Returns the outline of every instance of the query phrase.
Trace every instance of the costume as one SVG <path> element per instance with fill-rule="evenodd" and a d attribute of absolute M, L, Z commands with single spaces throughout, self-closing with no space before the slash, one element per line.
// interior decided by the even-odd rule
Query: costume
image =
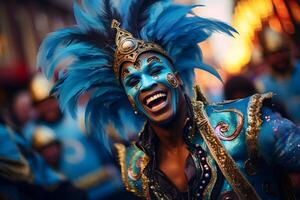
<path fill-rule="evenodd" d="M 0 167 L 1 174 L 0 179 L 0 198 L 3 199 L 23 200 L 30 199 L 66 199 L 70 198 L 75 199 L 85 199 L 85 193 L 82 191 L 76 188 L 64 179 L 64 177 L 57 173 L 47 165 L 42 157 L 36 152 L 30 146 L 23 137 L 7 128 L 4 124 L 0 124 L 0 131 L 1 145 L 0 154 L 1 158 Z"/>
<path fill-rule="evenodd" d="M 138 141 L 129 147 L 119 144 L 115 145 L 118 150 L 123 180 L 127 190 L 148 199 L 279 199 L 282 194 L 278 181 L 273 179 L 275 174 L 270 165 L 277 164 L 288 170 L 299 171 L 300 139 L 298 128 L 290 122 L 282 118 L 263 106 L 264 100 L 270 98 L 271 94 L 257 95 L 245 99 L 217 104 L 209 104 L 197 89 L 197 97 L 193 97 L 193 86 L 194 68 L 200 68 L 220 77 L 216 71 L 202 62 L 201 51 L 198 44 L 206 39 L 214 32 L 223 32 L 231 35 L 235 30 L 222 22 L 206 19 L 195 15 L 192 10 L 195 6 L 174 4 L 170 1 L 119 1 L 113 2 L 105 0 L 103 1 L 82 1 L 82 9 L 75 3 L 74 10 L 78 26 L 61 30 L 48 36 L 41 46 L 38 62 L 48 77 L 53 76 L 54 69 L 68 57 L 72 57 L 73 61 L 63 70 L 63 74 L 52 91 L 58 95 L 62 108 L 69 107 L 72 112 L 79 96 L 86 91 L 91 93 L 86 112 L 86 121 L 91 130 L 100 137 L 105 146 L 110 146 L 106 139 L 105 127 L 111 123 L 119 133 L 125 135 L 129 131 L 140 132 Z M 159 168 L 155 154 L 159 143 L 157 135 L 151 127 L 156 123 L 168 124 L 168 120 L 172 120 L 180 108 L 178 106 L 181 99 L 185 99 L 187 117 L 182 135 L 190 153 L 186 161 L 185 174 L 188 181 L 187 191 L 180 192 Z M 164 109 L 169 111 L 157 114 Z M 184 89 L 185 97 L 180 94 Z"/>
<path fill-rule="evenodd" d="M 270 74 L 266 74 L 259 78 L 257 82 L 258 86 L 260 87 L 261 91 L 266 92 L 270 91 L 275 93 L 275 97 L 278 101 L 283 103 L 290 117 L 296 124 L 300 124 L 300 116 L 299 111 L 300 107 L 299 104 L 299 100 L 300 88 L 298 82 L 300 75 L 300 65 L 299 61 L 295 63 L 295 66 L 287 76 L 283 78 L 277 76 L 271 73 Z"/>

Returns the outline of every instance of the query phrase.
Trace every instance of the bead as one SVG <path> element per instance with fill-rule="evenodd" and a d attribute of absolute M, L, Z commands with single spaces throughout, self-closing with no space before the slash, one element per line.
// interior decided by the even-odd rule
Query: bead
<path fill-rule="evenodd" d="M 200 195 L 200 193 L 197 193 L 198 198 Z"/>
<path fill-rule="evenodd" d="M 136 45 L 135 44 L 132 40 L 127 40 L 122 44 L 122 48 L 124 51 L 128 51 L 135 48 Z"/>
<path fill-rule="evenodd" d="M 201 182 L 204 184 L 207 182 L 204 180 Z"/>
<path fill-rule="evenodd" d="M 206 172 L 204 176 L 207 178 L 209 177 L 209 174 L 207 173 Z"/>

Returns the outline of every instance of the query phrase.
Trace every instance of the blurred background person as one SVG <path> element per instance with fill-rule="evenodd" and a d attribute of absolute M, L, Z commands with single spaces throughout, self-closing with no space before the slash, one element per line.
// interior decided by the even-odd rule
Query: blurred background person
<path fill-rule="evenodd" d="M 35 151 L 32 148 L 23 137 L 5 124 L 6 123 L 2 115 L 4 113 L 0 113 L 0 191 L 0 199 L 18 200 L 61 199 L 75 199 L 82 200 L 86 199 L 86 193 L 83 191 L 75 187 L 60 174 L 51 169 L 40 155 Z"/>
<path fill-rule="evenodd" d="M 260 92 L 256 88 L 255 82 L 248 78 L 244 75 L 236 75 L 228 78 L 226 82 L 224 84 L 224 96 L 225 100 L 229 100 L 245 98 Z M 286 118 L 290 118 L 290 117 L 287 112 L 285 106 L 279 101 L 275 99 L 272 99 L 272 101 L 267 101 L 268 107 L 270 107 L 272 110 L 282 114 L 280 115 Z"/>
<path fill-rule="evenodd" d="M 265 44 L 264 53 L 265 60 L 269 67 L 269 71 L 257 78 L 257 84 L 260 92 L 274 92 L 274 99 L 284 105 L 291 120 L 300 125 L 300 64 L 292 55 L 292 50 L 289 44 L 289 39 L 282 34 L 276 32 L 266 28 L 262 35 L 262 40 Z M 269 38 L 276 38 L 276 42 L 271 43 Z"/>
<path fill-rule="evenodd" d="M 14 97 L 13 95 L 12 101 L 10 105 L 10 119 L 11 127 L 13 127 L 17 132 L 21 132 L 24 125 L 35 118 L 35 114 L 33 106 L 32 99 L 30 92 L 26 90 L 24 90 L 17 92 Z"/>
<path fill-rule="evenodd" d="M 236 75 L 228 78 L 224 85 L 224 96 L 225 100 L 239 99 L 247 97 L 257 93 L 257 90 L 253 82 L 248 78 L 242 75 Z"/>
<path fill-rule="evenodd" d="M 96 140 L 90 138 L 85 133 L 85 129 L 79 118 L 75 120 L 67 113 L 61 112 L 57 101 L 55 97 L 49 95 L 52 84 L 40 74 L 36 74 L 33 78 L 30 85 L 30 90 L 34 99 L 37 116 L 36 120 L 29 122 L 24 129 L 24 136 L 29 142 L 44 158 L 48 164 L 61 173 L 77 187 L 87 191 L 89 199 L 104 199 L 113 194 L 122 191 L 122 185 L 118 171 L 111 158 L 105 150 L 101 146 L 97 145 Z"/>

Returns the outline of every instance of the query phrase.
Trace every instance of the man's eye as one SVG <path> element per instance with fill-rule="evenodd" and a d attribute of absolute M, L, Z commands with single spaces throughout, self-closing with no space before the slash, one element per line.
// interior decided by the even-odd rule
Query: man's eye
<path fill-rule="evenodd" d="M 153 69 L 155 70 L 151 71 L 151 76 L 157 76 L 161 71 L 161 69 Z"/>
<path fill-rule="evenodd" d="M 128 81 L 128 85 L 132 87 L 138 84 L 140 82 L 136 79 Z"/>

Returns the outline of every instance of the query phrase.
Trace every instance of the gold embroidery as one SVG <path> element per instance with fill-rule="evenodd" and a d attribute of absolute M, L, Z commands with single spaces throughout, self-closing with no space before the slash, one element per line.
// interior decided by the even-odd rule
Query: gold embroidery
<path fill-rule="evenodd" d="M 209 123 L 208 119 L 205 112 L 203 108 L 203 103 L 201 102 L 193 101 L 192 103 L 197 126 L 199 130 L 202 137 L 207 145 L 209 149 L 211 154 L 217 163 L 224 176 L 229 183 L 237 194 L 240 199 L 249 199 L 253 200 L 260 199 L 258 195 L 255 190 L 248 181 L 236 165 L 235 161 L 233 159 L 228 153 L 218 138 L 215 134 L 213 129 Z"/>
<path fill-rule="evenodd" d="M 229 136 L 224 135 L 223 133 L 228 131 L 229 129 L 229 125 L 228 125 L 224 122 L 223 121 L 219 122 L 215 128 L 215 130 L 221 140 L 228 141 L 230 141 L 236 138 L 239 134 L 240 133 L 243 126 L 243 120 L 244 118 L 242 112 L 236 109 L 227 109 L 223 110 L 214 110 L 214 112 L 233 112 L 237 114 L 238 119 L 238 123 L 235 130 L 233 134 Z"/>
<path fill-rule="evenodd" d="M 261 113 L 260 113 L 263 102 L 264 99 L 272 97 L 272 93 L 268 93 L 264 94 L 256 94 L 252 96 L 248 107 L 248 127 L 246 131 L 246 141 L 248 152 L 249 157 L 252 158 L 258 157 L 258 147 L 257 140 L 260 129 L 260 127 L 262 123 L 262 121 L 260 117 Z"/>
<path fill-rule="evenodd" d="M 147 176 L 143 173 L 144 169 L 145 169 L 149 162 L 149 158 L 145 155 L 142 159 L 141 169 L 142 175 L 142 184 L 143 194 L 144 194 L 143 196 L 148 200 L 148 199 L 150 200 L 149 187 L 149 180 Z"/>
<path fill-rule="evenodd" d="M 119 161 L 121 169 L 121 172 L 122 180 L 125 186 L 126 190 L 127 190 L 131 191 L 128 180 L 128 177 L 126 173 L 126 149 L 124 145 L 119 143 L 115 143 L 117 144 L 114 144 L 115 148 L 117 149 Z"/>
<path fill-rule="evenodd" d="M 86 189 L 91 188 L 97 185 L 98 184 L 110 179 L 113 178 L 109 168 L 110 167 L 102 169 L 97 169 L 97 170 L 75 180 L 73 183 L 75 186 L 81 189 Z"/>
<path fill-rule="evenodd" d="M 138 187 L 137 185 L 133 186 L 130 183 L 128 179 L 128 167 L 126 164 L 126 148 L 123 144 L 117 143 L 114 146 L 116 147 L 118 154 L 119 161 L 121 168 L 121 172 L 122 180 L 126 189 L 127 190 L 137 195 L 137 196 L 144 197 L 147 199 L 149 197 L 148 192 L 148 179 L 143 173 L 143 171 L 147 165 L 149 161 L 148 157 L 145 155 L 141 158 L 140 162 L 140 166 L 141 172 L 140 170 L 142 182 L 142 191 L 138 191 Z M 136 181 L 138 180 L 133 180 Z"/>

